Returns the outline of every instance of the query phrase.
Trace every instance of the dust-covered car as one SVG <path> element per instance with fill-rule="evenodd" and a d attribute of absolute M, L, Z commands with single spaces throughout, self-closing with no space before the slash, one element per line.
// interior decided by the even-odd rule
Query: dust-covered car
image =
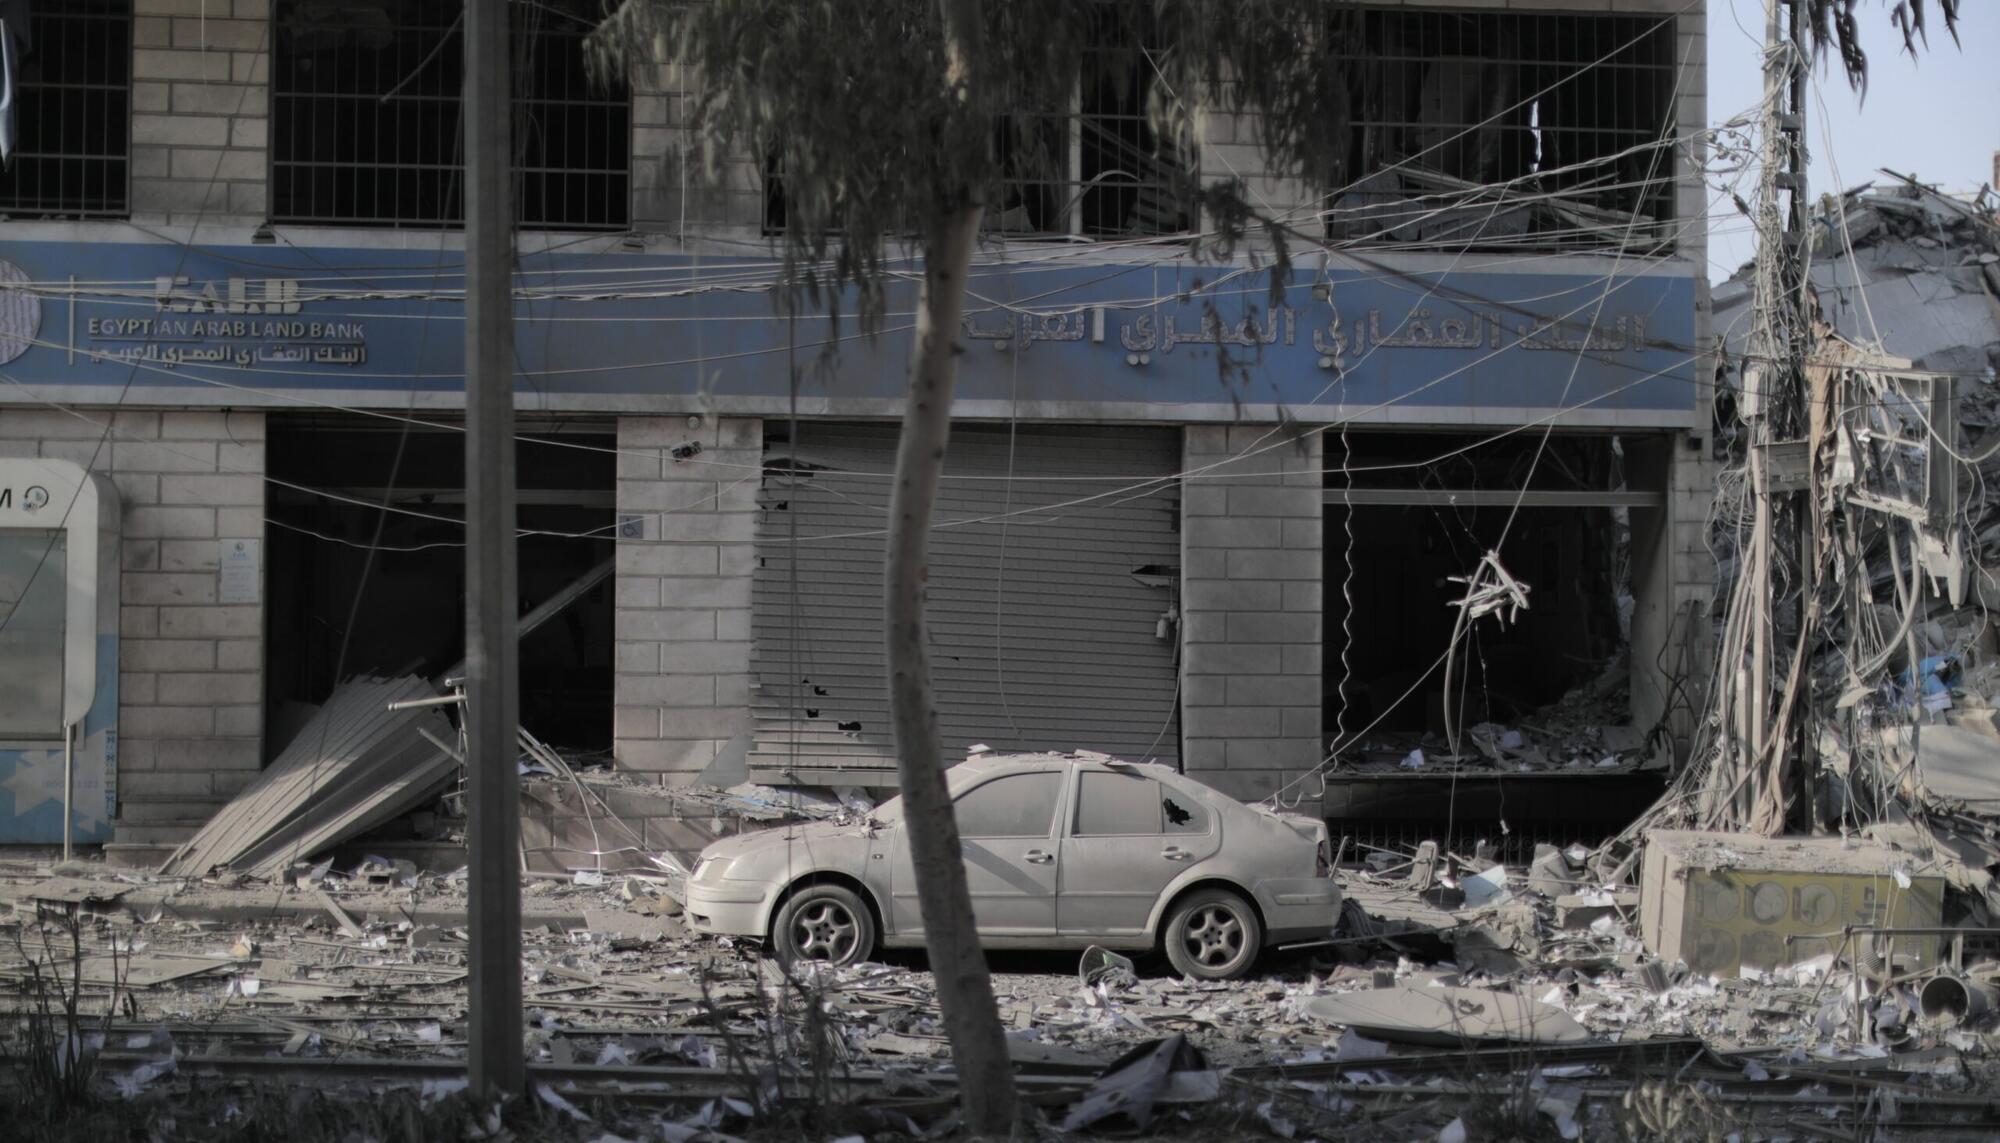
<path fill-rule="evenodd" d="M 1268 946 L 1325 939 L 1332 934 L 1341 905 L 1327 829 L 1321 820 L 1246 805 L 1169 769 L 1091 754 L 983 754 L 947 771 L 977 926 L 985 948 L 1162 948 L 1177 971 L 1199 978 L 1226 979 L 1243 975 Z M 924 937 L 900 797 L 884 803 L 865 822 L 795 824 L 720 840 L 707 847 L 686 883 L 686 914 L 696 932 L 765 939 L 780 957 L 852 964 L 881 947 L 921 947 Z"/>

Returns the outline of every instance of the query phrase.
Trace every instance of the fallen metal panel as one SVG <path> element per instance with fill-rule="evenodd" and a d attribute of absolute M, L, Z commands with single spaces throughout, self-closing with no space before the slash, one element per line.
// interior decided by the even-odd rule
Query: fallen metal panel
<path fill-rule="evenodd" d="M 390 711 L 385 708 L 392 701 L 429 696 L 435 690 L 420 677 L 392 680 L 362 679 L 342 685 L 272 764 L 159 868 L 164 875 L 199 876 L 229 863 L 279 833 L 317 802 L 336 796 L 347 784 L 376 774 L 382 753 L 398 756 L 412 738 L 427 751 L 436 750 L 417 733 L 423 725 L 449 731 L 449 723 L 435 710 Z"/>
<path fill-rule="evenodd" d="M 424 801 L 450 780 L 458 763 L 426 742 L 418 742 L 415 749 L 401 749 L 364 777 L 349 777 L 338 797 L 320 801 L 287 823 L 284 829 L 230 862 L 233 869 L 261 877 L 281 876 L 292 861 L 317 854 L 349 838 L 365 833 Z"/>

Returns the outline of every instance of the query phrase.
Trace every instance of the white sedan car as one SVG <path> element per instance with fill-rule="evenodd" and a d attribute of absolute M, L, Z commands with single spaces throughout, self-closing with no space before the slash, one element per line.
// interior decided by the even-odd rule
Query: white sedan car
<path fill-rule="evenodd" d="M 1267 946 L 1331 937 L 1341 905 L 1326 826 L 1320 820 L 1246 805 L 1162 766 L 1125 763 L 1102 755 L 984 754 L 947 772 L 978 930 L 985 948 L 1162 948 L 1177 971 L 1201 979 L 1227 979 L 1243 975 Z M 686 913 L 695 932 L 765 939 L 780 957 L 846 964 L 868 958 L 876 947 L 922 947 L 924 936 L 900 799 L 892 799 L 859 824 L 796 824 L 723 839 L 707 846 L 687 883 Z"/>

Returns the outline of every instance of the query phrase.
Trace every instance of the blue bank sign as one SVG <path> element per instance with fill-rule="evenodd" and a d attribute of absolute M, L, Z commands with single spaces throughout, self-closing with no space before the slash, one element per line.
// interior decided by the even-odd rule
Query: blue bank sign
<path fill-rule="evenodd" d="M 961 336 L 960 414 L 1035 418 L 1228 419 L 1285 413 L 1309 421 L 1517 423 L 1545 420 L 1638 427 L 1688 425 L 1694 414 L 1695 305 L 1693 277 L 1655 265 L 1604 259 L 1596 275 L 1461 269 L 1407 272 L 1359 263 L 1295 274 L 1274 299 L 1267 271 L 1173 261 L 1141 265 L 1077 264 L 1056 247 L 1040 257 L 976 267 Z M 463 398 L 463 258 L 456 252 L 270 246 L 0 242 L 0 402 L 51 401 L 237 406 L 453 407 Z M 913 322 L 914 274 L 890 284 L 881 331 L 872 338 L 823 314 L 778 315 L 769 263 L 603 252 L 523 255 L 517 278 L 517 388 L 523 409 L 783 414 L 795 395 L 805 414 L 882 415 L 898 410 Z"/>

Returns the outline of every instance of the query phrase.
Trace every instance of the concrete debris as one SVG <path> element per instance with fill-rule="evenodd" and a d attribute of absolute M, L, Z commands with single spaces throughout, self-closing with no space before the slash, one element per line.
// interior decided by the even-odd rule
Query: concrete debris
<path fill-rule="evenodd" d="M 1478 1041 L 1526 1043 L 1574 1043 L 1589 1039 L 1587 1030 L 1559 1007 L 1500 991 L 1433 985 L 1429 987 L 1403 987 L 1320 997 L 1306 1004 L 1306 1010 L 1315 1017 L 1385 1041 L 1449 1046 Z"/>
<path fill-rule="evenodd" d="M 1941 1121 L 1984 1122 L 2000 970 L 1972 948 L 1939 954 L 1949 970 L 1915 978 L 1862 975 L 1836 957 L 1728 978 L 1653 956 L 1638 937 L 1639 899 L 1574 861 L 1571 892 L 1552 898 L 1529 889 L 1530 871 L 1430 846 L 1437 875 L 1419 892 L 1404 862 L 1375 873 L 1341 870 L 1349 902 L 1332 946 L 1270 957 L 1257 977 L 1223 984 L 1178 979 L 1153 960 L 1106 955 L 993 954 L 994 984 L 1019 1082 L 1050 1123 L 1073 1131 L 1433 1139 L 1456 1118 L 1483 1132 L 1491 1092 L 1519 1090 L 1549 1137 L 1615 1138 L 1633 1076 L 1713 1088 L 1714 1112 L 1778 1135 L 1801 1087 L 1816 1086 L 1843 1131 L 1877 1121 L 1879 1092 L 1921 1102 Z M 406 1083 L 442 1098 L 464 1073 L 466 888 L 460 869 L 419 862 L 413 877 L 380 853 L 328 865 L 304 883 L 182 878 L 0 861 L 0 894 L 24 948 L 66 948 L 63 925 L 75 924 L 84 957 L 82 1011 L 109 1023 L 99 1052 L 110 1093 L 150 1101 L 224 1077 L 309 1073 L 328 1082 Z M 524 985 L 531 1077 L 543 1109 L 621 1138 L 763 1137 L 781 1111 L 838 1096 L 872 1117 L 871 1141 L 948 1130 L 956 1089 L 935 988 L 919 957 L 786 974 L 743 942 L 692 939 L 676 917 L 636 910 L 661 882 L 637 872 L 581 884 L 573 877 L 529 876 L 523 881 Z M 0 940 L 0 994 L 30 995 L 60 957 L 22 957 Z M 1711 863 L 1748 876 L 1763 855 L 1754 842 L 1731 838 L 1705 844 Z M 649 1123 L 611 1119 L 611 1094 L 643 1094 Z M 1474 908 L 1463 887 L 1476 881 L 1502 889 Z M 1920 862 L 1906 861 L 1913 888 L 1934 875 Z"/>
<path fill-rule="evenodd" d="M 1468 726 L 1455 746 L 1442 731 L 1421 735 L 1413 745 L 1410 735 L 1366 735 L 1343 751 L 1335 764 L 1342 773 L 1399 773 L 1446 776 L 1455 773 L 1631 772 L 1663 765 L 1644 735 L 1629 725 L 1629 673 L 1622 657 L 1607 665 L 1596 677 L 1575 686 L 1558 701 L 1519 719 L 1513 726 L 1488 720 Z"/>
<path fill-rule="evenodd" d="M 1574 862 L 1564 851 L 1552 845 L 1541 844 L 1536 846 L 1528 878 L 1528 886 L 1531 891 L 1553 900 L 1564 896 L 1578 887 L 1580 878 Z"/>
<path fill-rule="evenodd" d="M 1134 1129 L 1143 1131 L 1151 1125 L 1156 1104 L 1209 1102 L 1219 1097 L 1221 1090 L 1220 1075 L 1209 1068 L 1203 1054 L 1189 1043 L 1186 1034 L 1178 1032 L 1156 1042 L 1135 1048 L 1108 1067 L 1092 1089 L 1073 1107 L 1060 1126 L 1065 1131 L 1077 1131 L 1117 1116 Z"/>

